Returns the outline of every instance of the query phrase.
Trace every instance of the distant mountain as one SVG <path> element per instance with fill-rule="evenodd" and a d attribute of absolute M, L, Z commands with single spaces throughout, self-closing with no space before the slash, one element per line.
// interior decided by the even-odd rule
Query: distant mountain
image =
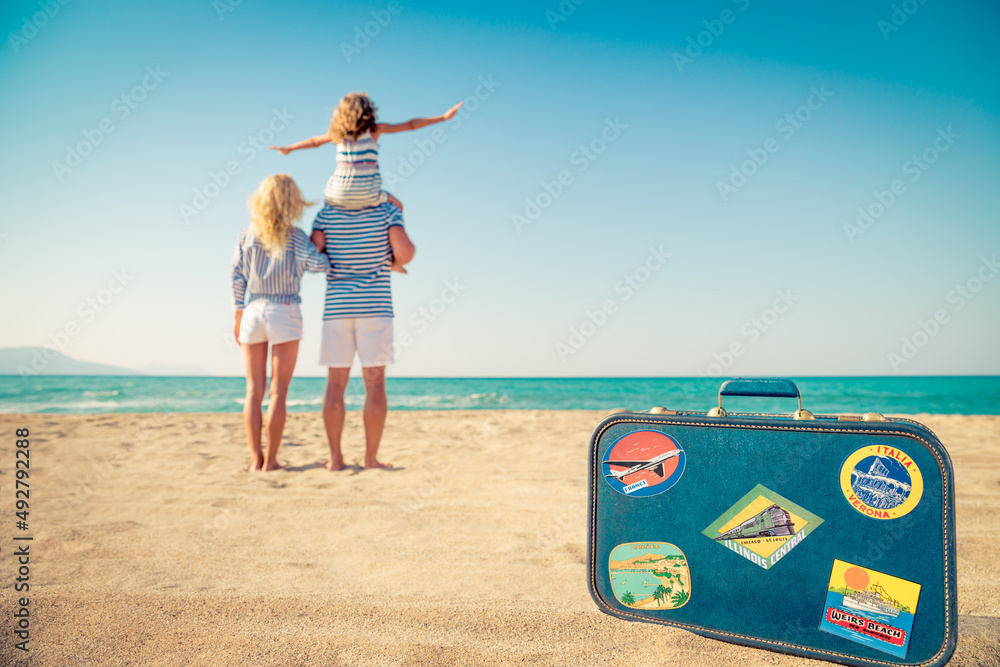
<path fill-rule="evenodd" d="M 189 376 L 210 376 L 211 372 L 199 367 L 176 367 L 153 363 L 138 370 L 107 364 L 82 361 L 66 356 L 52 348 L 34 347 L 21 347 L 17 348 L 0 348 L 0 375 L 124 375 Z"/>
<path fill-rule="evenodd" d="M 17 348 L 0 348 L 0 374 L 7 375 L 117 375 L 137 375 L 135 370 L 112 365 L 82 361 L 66 356 L 52 348 L 34 347 L 21 347 Z"/>

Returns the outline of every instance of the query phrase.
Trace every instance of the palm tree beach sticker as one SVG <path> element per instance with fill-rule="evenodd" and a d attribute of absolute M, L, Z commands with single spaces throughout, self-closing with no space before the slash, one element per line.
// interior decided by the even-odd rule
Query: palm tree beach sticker
<path fill-rule="evenodd" d="M 664 611 L 678 608 L 687 603 L 691 595 L 691 578 L 686 558 L 679 548 L 672 544 L 660 542 L 633 542 L 619 545 L 612 550 L 609 559 L 609 575 L 613 592 L 617 600 L 626 607 L 647 611 Z"/>
<path fill-rule="evenodd" d="M 605 453 L 602 465 L 602 472 L 607 483 L 617 492 L 633 497 L 647 497 L 660 494 L 675 485 L 682 476 L 686 462 L 686 454 L 678 442 L 669 436 L 656 431 L 637 431 L 625 435 L 614 442 Z"/>
<path fill-rule="evenodd" d="M 874 519 L 887 520 L 899 518 L 911 512 L 917 505 L 922 497 L 923 487 L 922 475 L 916 463 L 900 449 L 879 444 L 871 444 L 857 450 L 847 458 L 841 468 L 840 485 L 845 498 L 859 512 Z"/>

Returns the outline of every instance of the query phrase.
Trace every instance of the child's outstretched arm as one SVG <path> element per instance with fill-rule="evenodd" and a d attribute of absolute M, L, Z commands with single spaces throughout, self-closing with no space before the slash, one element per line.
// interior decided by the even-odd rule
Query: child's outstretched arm
<path fill-rule="evenodd" d="M 276 150 L 285 155 L 293 151 L 308 148 L 314 148 L 330 142 L 332 140 L 328 134 L 326 135 L 319 135 L 284 147 L 274 146 L 268 148 Z"/>
<path fill-rule="evenodd" d="M 414 130 L 445 121 L 450 120 L 462 106 L 465 102 L 461 102 L 451 108 L 443 114 L 439 116 L 416 118 L 410 120 L 403 123 L 391 124 L 393 123 L 377 123 L 375 135 L 386 133 L 396 133 Z"/>

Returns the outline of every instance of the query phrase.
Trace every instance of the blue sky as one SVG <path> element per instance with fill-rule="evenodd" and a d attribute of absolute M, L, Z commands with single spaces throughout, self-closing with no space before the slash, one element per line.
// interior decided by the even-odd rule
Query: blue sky
<path fill-rule="evenodd" d="M 330 147 L 283 156 L 254 148 L 262 138 L 286 144 L 325 131 L 331 110 L 346 91 L 367 90 L 388 122 L 438 113 L 465 98 L 461 119 L 433 129 L 382 138 L 381 163 L 387 186 L 406 204 L 407 229 L 419 249 L 408 276 L 394 277 L 399 376 L 852 375 L 1000 373 L 1000 271 L 993 259 L 1000 251 L 999 9 L 987 2 L 853 2 L 815 6 L 747 0 L 636 6 L 627 12 L 615 3 L 337 3 L 182 2 L 178 3 L 10 2 L 0 8 L 4 159 L 1 167 L 0 276 L 5 283 L 0 347 L 54 345 L 71 357 L 132 367 L 160 364 L 240 375 L 242 359 L 232 344 L 228 264 L 239 230 L 247 224 L 246 199 L 265 175 L 290 172 L 308 197 L 318 201 L 335 161 Z M 297 373 L 322 374 L 317 363 L 323 280 L 309 275 L 302 287 L 305 333 Z M 67 146 L 89 153 L 67 170 Z M 299 224 L 308 230 L 317 206 Z M 205 207 L 185 217 L 183 205 Z"/>

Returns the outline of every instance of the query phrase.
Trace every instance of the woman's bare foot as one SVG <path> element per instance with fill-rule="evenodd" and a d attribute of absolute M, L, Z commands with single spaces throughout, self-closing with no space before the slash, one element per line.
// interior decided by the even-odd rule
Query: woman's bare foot
<path fill-rule="evenodd" d="M 379 462 L 380 461 L 375 460 L 373 465 L 366 461 L 365 469 L 391 469 L 393 468 L 392 464 Z"/>
<path fill-rule="evenodd" d="M 265 463 L 262 469 L 264 472 L 268 472 L 276 470 L 283 470 L 285 466 L 283 466 L 276 461 L 270 461 Z"/>
<path fill-rule="evenodd" d="M 324 465 L 325 468 L 331 471 L 341 471 L 345 469 L 344 461 L 342 454 L 337 456 L 332 456 Z"/>
<path fill-rule="evenodd" d="M 249 465 L 243 470 L 246 472 L 260 472 L 264 464 L 263 461 L 263 456 L 259 459 L 255 459 L 255 461 Z"/>

